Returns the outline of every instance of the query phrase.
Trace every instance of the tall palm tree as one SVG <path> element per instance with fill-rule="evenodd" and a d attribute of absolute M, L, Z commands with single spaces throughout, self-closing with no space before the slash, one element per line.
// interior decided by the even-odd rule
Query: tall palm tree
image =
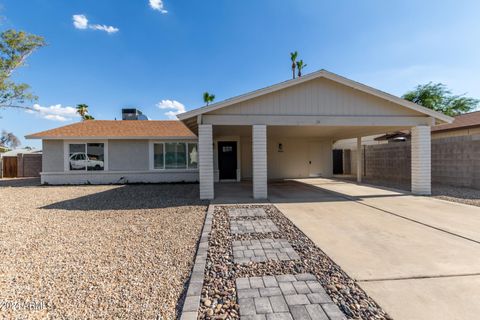
<path fill-rule="evenodd" d="M 90 115 L 88 113 L 88 105 L 84 104 L 78 104 L 76 108 L 77 109 L 77 113 L 81 116 L 82 120 L 93 120 L 94 118 Z"/>
<path fill-rule="evenodd" d="M 296 62 L 296 64 L 298 71 L 298 77 L 301 77 L 302 75 L 302 70 L 308 65 L 304 63 L 303 60 L 300 60 Z"/>
<path fill-rule="evenodd" d="M 298 54 L 298 52 L 296 51 L 290 53 L 290 59 L 291 57 L 292 64 L 291 69 L 292 67 L 292 74 L 294 80 L 295 78 L 296 61 Z"/>
<path fill-rule="evenodd" d="M 203 99 L 207 106 L 209 105 L 209 103 L 213 102 L 215 98 L 215 95 L 211 94 L 207 92 L 204 92 L 203 95 Z"/>

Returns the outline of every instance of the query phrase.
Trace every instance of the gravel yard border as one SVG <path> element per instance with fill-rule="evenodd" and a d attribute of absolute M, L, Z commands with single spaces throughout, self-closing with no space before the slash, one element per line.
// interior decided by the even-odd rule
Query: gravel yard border
<path fill-rule="evenodd" d="M 200 301 L 205 275 L 205 271 L 207 256 L 209 238 L 212 226 L 214 207 L 213 205 L 209 205 L 196 255 L 195 262 L 191 272 L 191 276 L 188 285 L 183 306 L 180 315 L 180 320 L 195 320 L 197 319 L 200 306 Z"/>
<path fill-rule="evenodd" d="M 239 319 L 240 308 L 237 299 L 236 278 L 271 276 L 286 274 L 297 275 L 307 273 L 314 274 L 334 303 L 345 315 L 349 319 L 375 319 L 382 320 L 391 319 L 382 308 L 362 290 L 350 277 L 273 205 L 209 205 L 207 220 L 211 222 L 203 232 L 201 241 L 208 237 L 208 243 L 202 242 L 197 255 L 196 268 L 192 274 L 188 290 L 192 292 L 191 307 L 186 301 L 181 319 L 185 320 L 202 319 Z M 301 260 L 279 261 L 270 260 L 257 263 L 252 262 L 243 265 L 234 263 L 232 248 L 233 241 L 244 240 L 259 240 L 262 239 L 287 239 L 300 256 Z M 279 228 L 279 232 L 274 232 L 247 234 L 230 234 L 230 220 L 257 220 L 262 218 L 256 217 L 230 218 L 228 212 L 230 208 L 263 208 L 267 213 L 267 217 L 273 221 Z M 203 277 L 203 285 L 200 290 L 198 285 L 194 284 L 201 280 L 198 274 L 199 269 L 204 270 Z M 211 230 L 209 237 L 205 230 Z"/>

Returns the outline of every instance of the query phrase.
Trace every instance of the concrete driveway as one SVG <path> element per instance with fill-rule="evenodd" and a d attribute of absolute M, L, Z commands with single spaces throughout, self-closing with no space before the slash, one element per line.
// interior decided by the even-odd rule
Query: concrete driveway
<path fill-rule="evenodd" d="M 345 271 L 395 319 L 405 320 L 418 319 L 476 319 L 480 313 L 480 238 L 480 208 L 427 197 L 420 197 L 396 191 L 328 179 L 305 179 L 271 185 L 269 190 L 270 200 Z"/>

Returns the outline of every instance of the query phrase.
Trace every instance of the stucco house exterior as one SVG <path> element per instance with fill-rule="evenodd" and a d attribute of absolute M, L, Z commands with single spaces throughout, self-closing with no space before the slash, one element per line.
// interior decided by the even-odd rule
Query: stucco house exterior
<path fill-rule="evenodd" d="M 359 146 L 362 142 L 362 137 L 393 131 L 410 129 L 412 133 L 412 191 L 417 194 L 427 194 L 431 193 L 430 158 L 430 126 L 441 123 L 450 123 L 452 118 L 394 96 L 324 70 L 320 70 L 302 77 L 284 82 L 178 115 L 179 121 L 87 121 L 26 136 L 43 140 L 43 163 L 42 182 L 51 184 L 66 183 L 105 183 L 199 181 L 201 199 L 213 199 L 215 195 L 215 182 L 252 180 L 252 196 L 257 199 L 268 198 L 268 180 L 307 177 L 332 177 L 332 144 L 341 139 L 356 138 Z M 358 164 L 357 180 L 361 181 L 361 163 Z M 82 162 L 82 154 L 86 154 L 91 165 Z"/>

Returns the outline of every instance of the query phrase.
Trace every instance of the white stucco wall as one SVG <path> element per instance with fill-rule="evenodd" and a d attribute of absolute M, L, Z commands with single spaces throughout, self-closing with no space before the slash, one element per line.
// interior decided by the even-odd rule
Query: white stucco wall
<path fill-rule="evenodd" d="M 331 177 L 333 168 L 332 161 L 332 152 L 331 141 L 299 138 L 268 137 L 267 152 L 268 179 L 303 178 L 310 176 L 310 152 L 318 152 L 318 158 L 321 162 L 318 170 L 311 170 L 324 177 Z M 252 179 L 252 142 L 251 137 L 241 137 L 241 178 L 247 180 Z M 283 152 L 279 152 L 278 147 L 279 142 L 283 145 Z"/>
<path fill-rule="evenodd" d="M 108 151 L 109 171 L 147 171 L 149 168 L 149 157 L 148 140 L 108 140 Z"/>
<path fill-rule="evenodd" d="M 62 140 L 42 140 L 42 172 L 59 172 L 63 171 L 64 167 L 64 145 Z"/>
<path fill-rule="evenodd" d="M 311 176 L 315 176 L 332 177 L 332 150 L 330 141 L 309 139 L 297 139 L 276 137 L 272 137 L 269 141 L 268 146 L 268 179 L 298 178 L 303 178 Z M 278 147 L 279 142 L 283 147 L 283 152 L 279 152 Z M 310 167 L 315 164 L 314 161 L 320 161 L 319 165 L 314 168 Z M 312 160 L 312 165 L 308 163 Z"/>
<path fill-rule="evenodd" d="M 149 170 L 150 157 L 148 140 L 111 140 L 107 141 L 108 147 L 105 149 L 107 153 L 106 158 L 108 162 L 108 171 L 65 171 L 65 142 L 62 140 L 43 140 L 43 152 L 41 182 L 47 184 L 101 184 L 124 183 L 153 183 L 176 182 L 195 182 L 199 180 L 198 170 L 192 169 L 164 170 Z"/>

